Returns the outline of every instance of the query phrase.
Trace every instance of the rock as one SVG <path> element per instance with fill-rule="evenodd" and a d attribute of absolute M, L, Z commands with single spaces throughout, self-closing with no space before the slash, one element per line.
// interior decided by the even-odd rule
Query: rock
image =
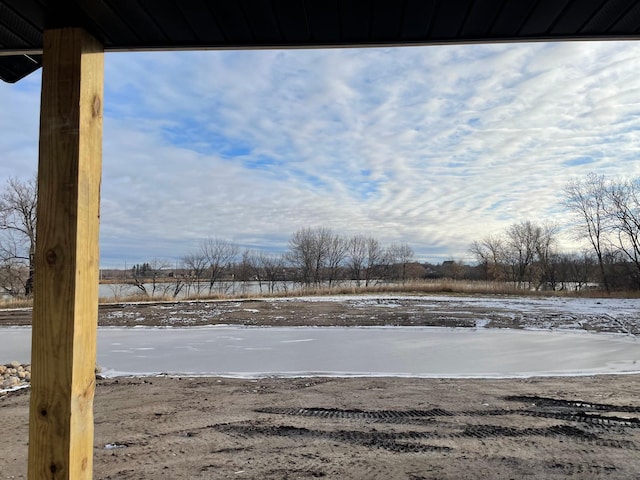
<path fill-rule="evenodd" d="M 7 378 L 6 378 L 2 384 L 2 388 L 11 388 L 19 385 L 20 381 L 18 377 L 11 376 Z"/>
<path fill-rule="evenodd" d="M 10 389 L 17 386 L 26 385 L 30 382 L 31 373 L 30 372 L 30 365 L 26 364 L 23 365 L 16 361 L 13 361 L 8 364 L 0 365 L 0 390 L 5 389 Z"/>

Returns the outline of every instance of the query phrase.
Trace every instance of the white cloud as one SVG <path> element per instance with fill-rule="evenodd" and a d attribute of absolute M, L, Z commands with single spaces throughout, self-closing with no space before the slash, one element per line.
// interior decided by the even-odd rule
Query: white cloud
<path fill-rule="evenodd" d="M 36 72 L 17 84 L 12 85 L 0 83 L 0 180 L 13 177 L 25 180 L 31 178 L 37 168 L 40 93 L 40 72 Z"/>
<path fill-rule="evenodd" d="M 105 264 L 123 259 L 180 256 L 205 236 L 219 236 L 257 247 L 285 248 L 289 235 L 300 226 L 326 226 L 340 232 L 373 234 L 385 242 L 406 241 L 424 258 L 468 257 L 469 242 L 525 219 L 566 222 L 558 203 L 561 189 L 568 179 L 592 171 L 614 176 L 640 174 L 636 153 L 640 127 L 640 64 L 634 43 L 611 42 L 321 50 L 112 54 L 106 56 L 105 133 L 101 242 Z M 0 176 L 16 175 L 17 169 L 34 169 L 37 141 L 38 76 L 16 86 L 0 85 L 0 101 L 7 106 L 0 122 L 0 147 L 4 153 Z"/>

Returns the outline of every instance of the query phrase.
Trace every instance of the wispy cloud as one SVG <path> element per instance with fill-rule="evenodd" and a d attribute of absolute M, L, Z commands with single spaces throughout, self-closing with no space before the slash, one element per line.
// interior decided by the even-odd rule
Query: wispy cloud
<path fill-rule="evenodd" d="M 104 263 L 182 256 L 204 236 L 226 237 L 247 246 L 284 250 L 289 235 L 301 226 L 326 226 L 339 232 L 371 234 L 386 242 L 407 241 L 423 259 L 467 258 L 469 242 L 525 219 L 565 222 L 559 203 L 562 186 L 571 178 L 592 171 L 614 176 L 640 174 L 636 148 L 640 137 L 640 64 L 635 43 L 610 42 L 361 49 L 113 54 L 106 55 L 104 157 L 101 243 Z M 37 162 L 39 75 L 35 75 L 14 86 L 0 85 L 0 149 L 3 153 L 0 176 L 31 176 Z"/>

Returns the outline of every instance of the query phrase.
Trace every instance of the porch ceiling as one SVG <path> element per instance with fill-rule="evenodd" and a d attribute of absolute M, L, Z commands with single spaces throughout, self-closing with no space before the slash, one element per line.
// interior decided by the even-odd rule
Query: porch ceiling
<path fill-rule="evenodd" d="M 0 78 L 13 83 L 40 67 L 44 28 L 83 27 L 104 44 L 106 51 L 123 50 L 193 49 L 295 48 L 497 42 L 552 41 L 586 39 L 638 39 L 640 27 L 640 1 L 634 0 L 0 0 Z"/>

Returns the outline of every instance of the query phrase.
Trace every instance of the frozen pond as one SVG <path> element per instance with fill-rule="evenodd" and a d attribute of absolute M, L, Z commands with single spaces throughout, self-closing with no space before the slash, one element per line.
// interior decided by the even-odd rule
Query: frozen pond
<path fill-rule="evenodd" d="M 98 363 L 105 368 L 107 374 L 147 374 L 162 373 L 256 377 L 270 375 L 294 376 L 301 375 L 454 377 L 486 377 L 640 372 L 640 350 L 636 337 L 623 335 L 496 329 L 459 329 L 428 327 L 372 327 L 368 328 L 314 327 L 240 327 L 219 326 L 180 328 L 99 328 Z M 15 360 L 28 362 L 30 355 L 30 329 L 21 327 L 0 328 L 0 364 Z"/>

